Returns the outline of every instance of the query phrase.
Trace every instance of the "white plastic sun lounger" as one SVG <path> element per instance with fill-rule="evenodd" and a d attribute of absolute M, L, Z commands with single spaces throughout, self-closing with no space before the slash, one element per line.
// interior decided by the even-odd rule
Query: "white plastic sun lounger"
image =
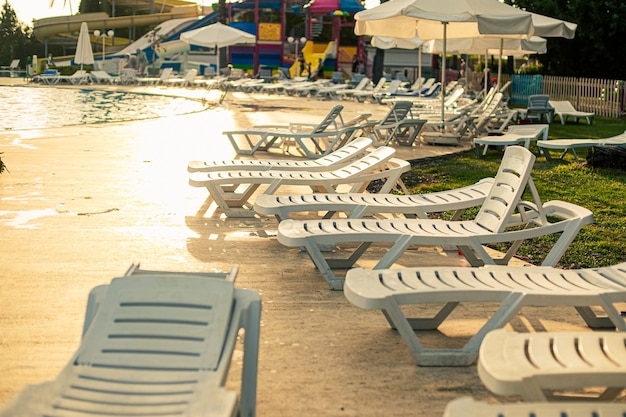
<path fill-rule="evenodd" d="M 312 160 L 228 160 L 206 161 L 191 161 L 188 165 L 188 172 L 206 172 L 232 170 L 293 170 L 324 171 L 347 164 L 357 157 L 361 156 L 372 143 L 371 139 L 367 138 L 357 138 L 333 152 L 320 158 Z"/>
<path fill-rule="evenodd" d="M 616 310 L 611 312 L 622 332 L 593 331 L 563 332 L 519 333 L 498 329 L 487 334 L 479 350 L 478 373 L 484 385 L 495 394 L 521 396 L 528 401 L 573 400 L 585 399 L 589 400 L 612 401 L 626 388 L 626 335 L 623 320 Z M 626 284 L 626 264 L 621 264 L 623 283 Z M 624 301 L 624 290 L 620 297 L 610 294 L 609 299 L 620 298 Z"/>
<path fill-rule="evenodd" d="M 548 267 L 489 265 L 481 268 L 452 267 L 431 267 L 377 270 L 352 269 L 348 272 L 344 289 L 345 296 L 353 305 L 368 310 L 382 310 L 393 329 L 397 329 L 407 344 L 417 363 L 422 366 L 468 366 L 476 361 L 483 338 L 491 331 L 505 326 L 525 306 L 571 306 L 576 308 L 588 325 L 601 328 L 613 325 L 622 331 L 626 330 L 626 324 L 613 304 L 626 301 L 626 279 L 614 280 L 610 275 L 599 270 L 565 270 Z M 420 331 L 437 329 L 460 303 L 499 303 L 499 307 L 461 349 L 426 348 L 420 340 Z M 512 352 L 522 346 L 513 347 L 494 341 L 494 348 L 484 353 L 486 363 L 495 357 L 494 369 L 498 367 L 498 356 L 504 355 L 521 374 L 535 366 L 541 366 L 541 362 L 548 363 L 550 358 L 533 358 L 533 363 L 522 362 L 523 351 Z M 428 317 L 406 318 L 402 305 L 439 306 L 439 312 Z M 608 317 L 599 317 L 592 312 L 589 306 L 599 306 Z M 513 370 L 509 373 L 502 371 L 500 378 L 515 378 Z M 621 352 L 619 356 L 624 355 L 624 345 L 622 340 Z M 621 265 L 623 276 L 626 265 Z M 574 348 L 563 346 L 569 352 Z"/>
<path fill-rule="evenodd" d="M 347 193 L 335 194 L 261 195 L 255 200 L 254 209 L 258 214 L 274 216 L 280 221 L 288 219 L 292 213 L 316 212 L 315 218 L 330 218 L 337 213 L 346 213 L 349 218 L 359 218 L 382 214 L 402 215 L 408 218 L 428 218 L 430 213 L 454 211 L 453 220 L 458 220 L 466 208 L 479 206 L 483 203 L 493 184 L 493 178 L 485 178 L 474 184 L 460 188 L 425 194 L 403 195 L 391 194 Z M 325 214 L 317 215 L 320 211 Z"/>
<path fill-rule="evenodd" d="M 414 142 L 418 137 L 427 120 L 413 118 L 411 110 L 412 106 L 412 102 L 408 101 L 398 101 L 393 103 L 392 107 L 383 119 L 368 121 L 360 125 L 361 129 L 366 133 L 372 136 L 379 144 L 388 145 L 393 141 L 400 145 L 407 146 L 412 146 Z"/>
<path fill-rule="evenodd" d="M 588 125 L 592 124 L 595 113 L 591 112 L 584 112 L 576 110 L 572 104 L 568 100 L 561 101 L 557 101 L 549 100 L 549 105 L 554 108 L 554 117 L 558 116 L 562 124 L 564 125 L 569 117 L 573 118 L 574 123 L 577 123 L 579 118 L 581 119 L 585 119 Z"/>
<path fill-rule="evenodd" d="M 339 186 L 344 185 L 349 188 L 348 192 L 363 192 L 370 183 L 375 180 L 384 180 L 384 185 L 380 188 L 380 193 L 387 193 L 397 184 L 402 174 L 410 169 L 410 164 L 406 161 L 398 159 L 393 157 L 395 150 L 389 147 L 380 147 L 347 165 L 328 171 L 234 170 L 214 172 L 198 172 L 190 175 L 189 184 L 196 187 L 205 187 L 209 193 L 207 200 L 200 210 L 198 214 L 206 212 L 211 204 L 212 199 L 227 217 L 251 217 L 255 215 L 251 199 L 258 188 L 262 185 L 268 185 L 265 194 L 274 194 L 280 188 L 284 186 L 301 186 L 308 187 L 314 192 L 322 192 L 331 193 L 336 192 Z"/>
<path fill-rule="evenodd" d="M 136 82 L 141 85 L 146 85 L 150 84 L 154 85 L 163 84 L 167 83 L 173 72 L 173 68 L 169 67 L 165 67 L 167 68 L 163 68 L 159 77 L 137 77 Z"/>
<path fill-rule="evenodd" d="M 363 77 L 359 83 L 353 88 L 347 88 L 336 91 L 334 95 L 342 99 L 350 98 L 353 94 L 359 92 L 368 91 L 368 88 L 371 89 L 371 80 L 367 77 Z"/>
<path fill-rule="evenodd" d="M 169 77 L 167 79 L 161 80 L 161 83 L 170 86 L 177 86 L 184 87 L 189 86 L 194 87 L 194 81 L 197 75 L 197 69 L 188 69 L 183 76 Z"/>
<path fill-rule="evenodd" d="M 88 83 L 89 79 L 90 79 L 89 74 L 86 70 L 77 70 L 74 74 L 66 76 L 60 75 L 59 74 L 58 78 L 60 82 L 64 82 L 75 85 L 84 84 Z"/>
<path fill-rule="evenodd" d="M 112 280 L 109 285 L 97 287 L 91 291 L 85 321 L 86 331 L 77 352 L 55 380 L 26 388 L 0 412 L 2 417 L 25 415 L 33 417 L 54 416 L 219 416 L 228 417 L 236 415 L 251 417 L 255 416 L 258 345 L 261 301 L 256 291 L 235 288 L 231 279 L 236 270 L 228 274 L 181 273 L 145 271 Z M 245 330 L 240 400 L 236 392 L 224 388 L 240 328 Z"/>
<path fill-rule="evenodd" d="M 596 146 L 626 146 L 626 132 L 609 138 L 595 139 L 557 139 L 545 141 L 538 141 L 537 145 L 549 161 L 551 158 L 549 151 L 552 150 L 561 150 L 562 152 L 559 158 L 563 159 L 569 150 L 572 154 L 576 162 L 580 162 L 575 149 L 582 148 L 588 148 Z"/>
<path fill-rule="evenodd" d="M 350 269 L 373 242 L 389 242 L 393 245 L 373 269 L 390 268 L 410 246 L 456 246 L 473 266 L 485 264 L 508 263 L 523 241 L 547 235 L 561 233 L 560 237 L 543 260 L 543 265 L 554 265 L 562 256 L 564 252 L 583 226 L 591 223 L 594 217 L 589 210 L 563 201 L 552 201 L 542 204 L 530 176 L 535 156 L 524 147 L 512 146 L 506 149 L 499 169 L 490 192 L 476 217 L 472 220 L 452 221 L 437 219 L 359 219 L 285 220 L 278 225 L 278 241 L 288 247 L 304 248 L 332 289 L 342 289 L 343 280 L 335 275 L 333 269 Z M 349 242 L 359 243 L 358 248 L 351 253 L 349 257 L 341 259 L 324 257 L 320 248 Z M 482 245 L 508 242 L 510 246 L 502 258 L 495 259 Z M 535 202 L 523 202 L 522 197 L 528 186 Z"/>
<path fill-rule="evenodd" d="M 351 88 L 350 84 L 332 84 L 318 89 L 315 95 L 315 98 L 320 99 L 329 100 L 337 98 L 340 91 L 346 90 Z M 355 88 L 358 90 L 362 90 L 369 82 L 369 79 L 363 78 Z"/>
<path fill-rule="evenodd" d="M 529 149 L 531 141 L 540 139 L 544 140 L 548 140 L 549 124 L 528 124 L 526 125 L 515 125 L 509 126 L 506 133 L 500 136 L 485 136 L 474 138 L 474 141 L 477 157 L 486 155 L 489 146 L 504 146 L 521 145 L 528 149 Z"/>
<path fill-rule="evenodd" d="M 591 402 L 530 403 L 502 404 L 488 404 L 484 402 L 477 401 L 469 397 L 463 397 L 449 402 L 444 412 L 443 417 L 623 417 L 626 413 L 626 405 L 617 403 Z"/>
<path fill-rule="evenodd" d="M 355 99 L 360 102 L 364 102 L 367 100 L 373 101 L 375 94 L 379 94 L 380 92 L 384 91 L 386 80 L 384 77 L 381 77 L 374 87 L 370 90 L 352 91 L 347 94 L 347 98 L 351 98 Z"/>
<path fill-rule="evenodd" d="M 119 77 L 114 77 L 109 74 L 105 71 L 101 70 L 94 70 L 89 73 L 90 82 L 98 84 L 111 84 L 109 85 L 115 84 L 119 81 Z"/>
<path fill-rule="evenodd" d="M 458 145 L 463 137 L 473 138 L 477 136 L 483 129 L 493 115 L 497 113 L 502 101 L 502 93 L 493 93 L 471 112 L 460 115 L 454 115 L 450 121 L 444 121 L 443 126 L 441 121 L 431 122 L 426 124 L 422 133 L 422 140 L 426 143 L 430 144 L 451 145 Z"/>
<path fill-rule="evenodd" d="M 0 69 L 4 70 L 15 71 L 19 70 L 19 65 L 20 59 L 13 59 L 10 64 L 11 65 L 5 66 L 0 66 Z"/>
<path fill-rule="evenodd" d="M 257 151 L 267 151 L 273 147 L 285 146 L 285 150 L 289 151 L 291 145 L 304 155 L 313 159 L 326 155 L 343 146 L 351 140 L 354 133 L 359 128 L 355 126 L 344 127 L 341 118 L 342 104 L 333 107 L 323 120 L 315 127 L 304 130 L 289 127 L 259 126 L 248 129 L 223 132 L 228 138 L 236 153 L 240 155 L 252 155 Z"/>

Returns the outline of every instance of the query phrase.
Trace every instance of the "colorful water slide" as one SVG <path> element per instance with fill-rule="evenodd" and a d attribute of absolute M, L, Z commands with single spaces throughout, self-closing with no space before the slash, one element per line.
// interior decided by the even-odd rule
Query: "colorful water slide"
<path fill-rule="evenodd" d="M 93 13 L 86 13 L 69 16 L 61 16 L 34 20 L 33 32 L 36 38 L 42 41 L 49 38 L 63 34 L 78 33 L 82 22 L 87 22 L 90 29 L 108 29 L 125 28 L 135 26 L 148 26 L 174 19 L 197 17 L 201 16 L 201 8 L 196 4 L 181 0 L 166 0 L 160 7 L 158 13 L 139 15 L 111 17 L 105 12 Z M 116 4 L 119 8 L 127 2 L 134 7 L 149 8 L 150 0 L 117 0 Z"/>
<path fill-rule="evenodd" d="M 307 70 L 309 63 L 311 66 L 311 73 L 317 73 L 320 58 L 323 64 L 327 58 L 335 58 L 336 54 L 335 42 L 331 41 L 327 45 L 315 44 L 309 41 L 301 51 L 305 61 L 304 70 L 300 75 L 304 75 L 308 76 L 309 74 Z M 297 76 L 299 72 L 297 67 L 299 63 L 296 59 L 290 68 L 290 75 L 292 78 Z"/>

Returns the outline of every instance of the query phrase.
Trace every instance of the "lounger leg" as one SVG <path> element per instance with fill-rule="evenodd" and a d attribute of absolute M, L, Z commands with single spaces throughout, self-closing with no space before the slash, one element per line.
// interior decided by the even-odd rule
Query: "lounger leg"
<path fill-rule="evenodd" d="M 598 396 L 598 400 L 600 401 L 604 401 L 606 402 L 616 400 L 617 396 L 621 394 L 623 390 L 623 387 L 608 387 L 602 394 Z"/>
<path fill-rule="evenodd" d="M 519 240 L 514 242 L 513 243 L 502 258 L 494 260 L 496 264 L 503 265 L 508 265 L 509 262 L 517 252 L 517 251 L 523 242 L 523 240 Z"/>
<path fill-rule="evenodd" d="M 458 302 L 447 302 L 433 317 L 427 318 L 406 318 L 413 330 L 436 330 L 439 326 L 452 312 L 460 303 Z M 393 321 L 385 310 L 381 311 L 390 325 L 395 330 L 397 330 Z"/>
<path fill-rule="evenodd" d="M 260 297 L 253 296 L 246 300 L 249 304 L 242 319 L 245 330 L 244 339 L 244 353 L 242 373 L 241 401 L 242 417 L 251 417 L 255 416 L 256 404 L 257 376 L 259 344 L 260 324 L 261 304 Z"/>
<path fill-rule="evenodd" d="M 233 134 L 226 132 L 225 133 L 231 144 L 231 145 L 237 154 L 242 155 L 251 155 L 255 152 L 252 150 L 253 146 L 253 145 L 247 134 L 244 134 L 244 137 L 249 146 L 249 149 L 244 149 L 240 148 Z"/>
<path fill-rule="evenodd" d="M 394 134 L 396 142 L 402 146 L 413 146 L 413 145 L 421 130 L 423 125 L 413 124 L 404 127 L 400 127 Z M 407 139 L 403 139 L 406 135 Z"/>
<path fill-rule="evenodd" d="M 418 138 L 423 128 L 424 124 L 420 124 L 422 125 L 415 125 L 409 128 L 411 132 L 410 133 L 408 143 L 407 141 L 406 146 L 413 146 L 413 145 Z M 418 144 L 419 146 L 419 142 L 418 140 Z"/>
<path fill-rule="evenodd" d="M 327 264 L 333 269 L 348 269 L 352 267 L 370 246 L 371 246 L 372 242 L 362 242 L 359 246 L 348 258 L 340 259 L 326 259 Z"/>
<path fill-rule="evenodd" d="M 209 196 L 206 201 L 212 198 L 221 210 L 229 217 L 255 217 L 255 212 L 250 208 L 244 207 L 253 193 L 254 193 L 259 186 L 259 184 L 250 184 L 242 193 L 226 192 L 221 186 L 208 183 L 206 187 L 209 192 Z M 232 209 L 231 205 L 237 206 Z M 210 205 L 205 203 L 204 207 Z"/>
<path fill-rule="evenodd" d="M 480 344 L 488 332 L 502 327 L 507 323 L 518 313 L 525 295 L 512 293 L 503 299 L 501 306 L 485 324 L 468 342 L 462 349 L 429 349 L 424 347 L 398 304 L 394 302 L 393 298 L 389 298 L 385 310 L 388 314 L 388 318 L 393 324 L 405 341 L 419 366 L 470 366 L 476 361 Z"/>
<path fill-rule="evenodd" d="M 540 148 L 541 152 L 545 157 L 547 161 L 551 161 L 552 159 L 549 150 L 546 148 Z"/>
<path fill-rule="evenodd" d="M 280 137 L 279 136 L 275 136 L 265 135 L 253 148 L 252 153 L 256 152 L 258 150 L 264 151 L 268 151 L 271 147 L 273 147 Z"/>
<path fill-rule="evenodd" d="M 575 307 L 578 312 L 587 324 L 587 325 L 593 329 L 600 328 L 615 328 L 620 331 L 626 331 L 626 323 L 620 312 L 618 312 L 613 303 L 605 294 L 601 296 L 602 301 L 600 306 L 608 316 L 602 317 L 595 314 L 589 306 L 581 306 Z"/>
<path fill-rule="evenodd" d="M 376 265 L 373 269 L 383 269 L 390 268 L 395 262 L 407 249 L 411 244 L 411 236 L 400 236 L 393 245 L 390 249 Z"/>
<path fill-rule="evenodd" d="M 343 267 L 349 265 L 345 268 L 350 268 L 358 258 L 353 254 L 348 260 L 334 259 L 330 260 L 324 257 L 318 244 L 311 239 L 305 239 L 304 246 L 309 256 L 328 284 L 331 290 L 337 290 L 342 291 L 345 278 L 335 276 L 333 270 L 333 266 Z M 363 253 L 369 244 L 363 244 L 354 252 L 358 252 L 361 246 L 367 245 L 362 251 Z"/>
<path fill-rule="evenodd" d="M 572 224 L 568 229 L 563 231 L 561 235 L 550 251 L 546 256 L 543 261 L 541 265 L 544 266 L 554 266 L 560 260 L 564 253 L 578 234 L 583 225 L 582 224 L 574 225 Z"/>
<path fill-rule="evenodd" d="M 595 329 L 601 329 L 616 328 L 613 322 L 607 317 L 601 317 L 595 314 L 591 308 L 587 306 L 580 306 L 575 308 L 579 314 L 590 328 Z"/>
<path fill-rule="evenodd" d="M 491 264 L 495 264 L 495 263 L 482 246 L 478 245 L 479 247 L 479 252 L 478 256 L 474 247 L 466 246 L 458 246 L 458 248 L 471 266 L 476 267 L 485 265 L 487 263 Z M 489 262 L 485 261 L 489 259 Z"/>

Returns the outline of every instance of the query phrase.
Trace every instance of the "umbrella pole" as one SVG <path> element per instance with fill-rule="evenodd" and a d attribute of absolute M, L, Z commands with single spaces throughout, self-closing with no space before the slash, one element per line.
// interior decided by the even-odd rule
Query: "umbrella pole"
<path fill-rule="evenodd" d="M 422 84 L 422 47 L 421 45 L 418 49 L 418 96 L 421 96 Z"/>
<path fill-rule="evenodd" d="M 488 77 L 488 69 L 487 65 L 488 61 L 488 51 L 486 48 L 485 53 L 485 62 L 483 71 L 484 73 L 484 97 L 486 98 L 487 93 L 489 89 L 488 86 L 489 82 Z"/>
<path fill-rule="evenodd" d="M 443 48 L 441 76 L 441 102 L 442 100 L 441 107 L 441 131 L 443 134 L 445 127 L 445 112 L 444 105 L 445 101 L 446 67 L 446 56 L 447 26 L 448 22 L 442 22 L 443 26 Z"/>
<path fill-rule="evenodd" d="M 466 91 L 469 91 L 469 78 L 468 74 L 469 72 L 469 55 L 466 54 L 465 61 L 465 68 L 464 72 L 465 80 L 465 87 Z"/>
<path fill-rule="evenodd" d="M 502 66 L 503 43 L 503 38 L 501 38 L 500 41 L 499 60 L 498 72 L 497 85 L 497 89 L 499 89 L 501 84 Z"/>

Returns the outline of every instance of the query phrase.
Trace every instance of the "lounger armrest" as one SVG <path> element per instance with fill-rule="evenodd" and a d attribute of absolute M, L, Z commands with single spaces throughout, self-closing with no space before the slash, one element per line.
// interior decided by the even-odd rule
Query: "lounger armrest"
<path fill-rule="evenodd" d="M 590 210 L 572 203 L 559 200 L 552 200 L 543 204 L 543 207 L 547 216 L 556 217 L 564 219 L 579 217 L 579 218 L 588 220 L 590 224 L 593 220 L 593 214 Z"/>
<path fill-rule="evenodd" d="M 289 125 L 283 124 L 269 124 L 265 125 L 255 125 L 250 128 L 253 129 L 288 129 L 289 127 Z"/>
<path fill-rule="evenodd" d="M 308 131 L 312 130 L 320 124 L 312 123 L 302 123 L 290 122 L 289 125 L 289 129 L 295 131 Z"/>
<path fill-rule="evenodd" d="M 382 121 L 380 120 L 368 120 L 360 124 L 360 127 L 373 127 L 377 125 Z"/>
<path fill-rule="evenodd" d="M 546 217 L 554 217 L 565 220 L 576 218 L 583 220 L 585 225 L 593 222 L 593 213 L 589 210 L 583 207 L 567 202 L 559 200 L 552 200 L 542 204 L 542 208 L 533 203 L 527 201 L 523 201 L 518 205 L 525 210 L 523 217 L 518 214 L 511 217 L 511 221 L 507 223 L 507 227 L 511 227 L 534 223 L 540 225 L 549 223 L 541 220 L 541 210 Z"/>
<path fill-rule="evenodd" d="M 545 224 L 545 209 L 542 207 L 538 207 L 535 203 L 527 201 L 521 201 L 518 205 L 518 209 L 520 212 L 513 215 L 510 220 L 507 224 L 507 227 L 514 227 L 518 226 L 527 225 L 531 223 L 540 224 Z"/>

